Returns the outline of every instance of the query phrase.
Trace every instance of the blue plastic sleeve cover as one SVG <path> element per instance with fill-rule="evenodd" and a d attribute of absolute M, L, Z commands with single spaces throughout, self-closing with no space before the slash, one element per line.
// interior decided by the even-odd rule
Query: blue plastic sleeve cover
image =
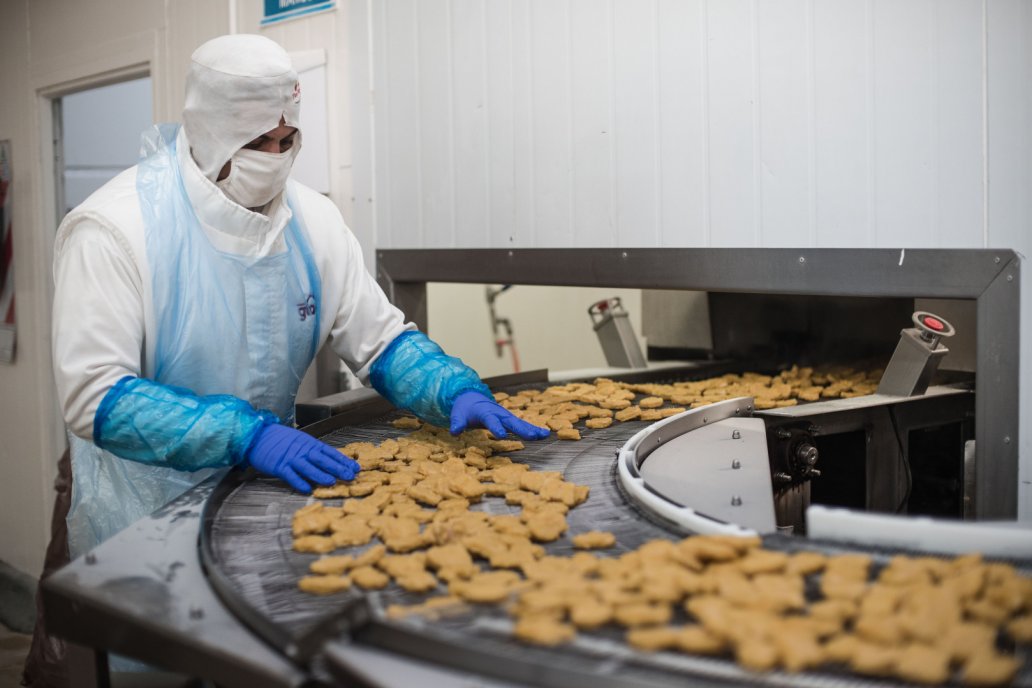
<path fill-rule="evenodd" d="M 185 471 L 233 465 L 243 460 L 258 431 L 266 425 L 279 422 L 275 415 L 266 411 L 258 412 L 245 401 L 230 395 L 199 396 L 186 389 L 162 384 L 143 378 L 127 376 L 120 379 L 105 395 L 94 418 L 94 444 L 122 458 L 142 463 Z"/>
<path fill-rule="evenodd" d="M 397 407 L 411 412 L 425 421 L 448 429 L 453 402 L 459 394 L 475 390 L 493 399 L 489 389 L 480 379 L 477 373 L 457 358 L 449 356 L 435 343 L 420 331 L 406 331 L 396 337 L 374 363 L 370 371 L 370 381 L 375 390 Z"/>

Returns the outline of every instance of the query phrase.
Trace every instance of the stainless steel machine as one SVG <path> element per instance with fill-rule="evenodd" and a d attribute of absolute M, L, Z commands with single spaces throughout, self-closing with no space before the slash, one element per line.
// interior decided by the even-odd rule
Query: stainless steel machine
<path fill-rule="evenodd" d="M 391 299 L 421 326 L 426 326 L 426 283 L 434 281 L 691 290 L 709 292 L 714 347 L 705 360 L 626 373 L 632 381 L 684 379 L 862 354 L 888 362 L 895 348 L 924 343 L 928 356 L 911 354 L 899 364 L 915 379 L 911 389 L 760 411 L 745 397 L 694 410 L 650 426 L 629 422 L 591 433 L 575 444 L 546 439 L 521 451 L 518 458 L 591 487 L 591 499 L 568 514 L 572 531 L 611 530 L 623 548 L 689 532 L 758 531 L 767 547 L 785 550 L 868 551 L 879 561 L 921 542 L 826 539 L 842 508 L 893 519 L 898 511 L 963 521 L 1014 518 L 1017 492 L 1019 259 L 1011 251 L 770 250 L 749 249 L 379 251 L 378 278 Z M 104 683 L 105 652 L 121 653 L 227 685 L 549 685 L 647 686 L 700 685 L 881 685 L 843 673 L 749 674 L 727 659 L 643 654 L 626 647 L 615 628 L 584 635 L 568 645 L 552 649 L 516 645 L 505 613 L 492 609 L 430 623 L 414 618 L 393 621 L 384 613 L 389 604 L 421 599 L 396 588 L 313 598 L 296 587 L 313 556 L 291 550 L 290 517 L 307 499 L 250 472 L 234 471 L 201 485 L 78 560 L 43 584 L 47 613 L 54 631 L 95 652 L 84 655 L 83 685 Z M 961 300 L 975 304 L 976 374 L 954 375 L 928 369 L 940 342 L 901 343 L 900 327 L 910 322 L 918 298 Z M 308 432 L 334 445 L 395 437 L 394 412 L 376 393 L 357 389 L 298 407 L 298 418 Z M 511 391 L 549 384 L 545 370 L 492 380 L 493 388 Z M 565 538 L 547 546 L 551 554 L 573 551 Z M 1032 669 L 1026 664 L 1015 685 L 1032 685 Z M 883 522 L 865 521 L 858 530 L 891 530 Z M 1032 573 L 1032 560 L 1016 561 L 1026 574 Z M 483 509 L 507 509 L 504 503 L 484 502 Z M 1011 551 L 1005 533 L 996 553 Z"/>
<path fill-rule="evenodd" d="M 900 342 L 900 328 L 911 322 L 916 302 L 932 299 L 971 308 L 973 328 L 973 372 L 965 376 L 940 375 L 941 381 L 966 383 L 973 395 L 924 403 L 886 403 L 886 398 L 804 407 L 780 415 L 797 418 L 790 434 L 802 429 L 806 415 L 822 412 L 816 448 L 854 455 L 845 465 L 813 482 L 822 502 L 881 511 L 895 511 L 904 499 L 911 469 L 910 512 L 980 519 L 1012 519 L 1017 511 L 1018 362 L 1020 259 L 1011 251 L 975 250 L 739 249 L 505 249 L 499 250 L 399 250 L 378 252 L 378 279 L 389 296 L 413 320 L 425 328 L 427 282 L 492 283 L 706 291 L 713 348 L 697 373 L 772 369 L 782 366 L 872 359 L 885 366 Z M 890 388 L 885 396 L 901 394 Z"/>

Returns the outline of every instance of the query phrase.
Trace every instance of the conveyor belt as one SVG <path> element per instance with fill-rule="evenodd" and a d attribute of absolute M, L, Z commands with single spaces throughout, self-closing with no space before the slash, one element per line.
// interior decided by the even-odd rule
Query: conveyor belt
<path fill-rule="evenodd" d="M 316 556 L 292 551 L 291 519 L 295 511 L 309 502 L 309 498 L 289 491 L 281 482 L 235 471 L 220 485 L 208 504 L 201 542 L 202 557 L 213 585 L 231 608 L 262 637 L 294 660 L 324 662 L 324 651 L 335 642 L 349 642 L 352 638 L 400 652 L 535 685 L 655 686 L 682 685 L 688 676 L 696 683 L 750 683 L 775 686 L 864 686 L 891 685 L 832 670 L 802 674 L 771 673 L 759 675 L 746 672 L 729 659 L 697 657 L 670 653 L 647 654 L 633 650 L 622 641 L 623 631 L 613 628 L 578 635 L 575 641 L 558 649 L 530 647 L 511 639 L 511 619 L 498 607 L 478 607 L 472 613 L 431 622 L 415 617 L 395 621 L 385 619 L 387 605 L 418 603 L 428 595 L 408 593 L 393 585 L 381 591 L 363 592 L 355 589 L 325 598 L 302 593 L 296 585 Z M 591 498 L 568 514 L 569 535 L 546 545 L 549 554 L 571 554 L 573 549 L 568 536 L 593 529 L 613 531 L 619 545 L 603 554 L 616 556 L 654 538 L 680 538 L 655 523 L 625 500 L 616 481 L 615 456 L 625 441 L 644 426 L 638 421 L 585 432 L 581 442 L 566 442 L 551 438 L 531 443 L 511 456 L 535 469 L 562 471 L 566 480 L 591 487 Z M 406 434 L 390 425 L 393 413 L 353 427 L 340 428 L 321 437 L 335 447 L 357 441 L 379 442 Z M 816 549 L 828 553 L 847 551 L 840 546 L 781 535 L 764 537 L 764 546 L 779 550 Z M 520 510 L 497 498 L 487 498 L 470 508 L 514 515 Z M 1028 660 L 1013 685 L 1032 686 L 1032 669 Z M 895 552 L 872 552 L 877 566 Z M 1022 567 L 1027 575 L 1032 569 L 1027 562 Z"/>

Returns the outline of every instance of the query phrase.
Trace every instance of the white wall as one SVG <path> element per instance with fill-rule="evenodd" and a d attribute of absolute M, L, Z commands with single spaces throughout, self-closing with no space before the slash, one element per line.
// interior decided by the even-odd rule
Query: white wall
<path fill-rule="evenodd" d="M 368 140 L 368 159 L 356 160 L 355 179 L 374 178 L 373 236 L 377 247 L 610 247 L 615 246 L 1006 247 L 1032 256 L 1032 3 L 1024 0 L 403 0 L 352 3 L 353 27 L 367 25 L 365 33 L 352 32 L 352 90 L 359 99 L 371 94 L 369 121 L 354 117 L 356 147 Z M 1019 512 L 1032 520 L 1032 278 L 1023 284 Z"/>
<path fill-rule="evenodd" d="M 14 94 L 20 97 L 0 97 L 0 138 L 12 140 L 12 223 L 17 313 L 17 354 L 13 365 L 0 365 L 0 498 L 0 522 L 7 526 L 0 531 L 0 558 L 25 571 L 37 572 L 42 562 L 42 547 L 46 536 L 45 513 L 52 501 L 44 487 L 45 480 L 53 474 L 45 464 L 56 462 L 57 456 L 52 453 L 44 459 L 42 448 L 48 439 L 39 415 L 51 413 L 42 386 L 50 386 L 48 355 L 42 340 L 46 319 L 38 309 L 45 304 L 44 283 L 39 277 L 39 262 L 36 257 L 40 243 L 33 229 L 33 190 L 36 183 L 30 162 L 36 155 L 35 145 L 26 135 L 28 122 L 33 116 L 28 67 L 28 1 L 0 4 L 0 48 L 4 69 L 0 70 L 0 94 Z"/>

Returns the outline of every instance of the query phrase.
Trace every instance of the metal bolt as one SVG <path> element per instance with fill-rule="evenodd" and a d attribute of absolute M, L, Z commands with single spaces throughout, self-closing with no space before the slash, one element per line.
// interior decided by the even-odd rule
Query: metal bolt
<path fill-rule="evenodd" d="M 627 259 L 628 257 L 628 253 L 625 251 L 621 253 L 621 258 L 623 259 Z"/>
<path fill-rule="evenodd" d="M 705 423 L 709 420 L 705 417 L 703 417 L 702 420 L 703 423 Z"/>
<path fill-rule="evenodd" d="M 732 469 L 740 469 L 741 467 L 741 461 L 736 459 L 732 461 L 731 465 Z"/>
<path fill-rule="evenodd" d="M 790 431 L 784 428 L 778 428 L 776 432 L 776 436 L 780 439 L 787 439 L 791 437 Z"/>
<path fill-rule="evenodd" d="M 808 443 L 801 443 L 796 450 L 796 457 L 802 462 L 811 466 L 815 465 L 818 459 L 818 451 L 816 447 Z"/>
<path fill-rule="evenodd" d="M 741 497 L 737 496 L 733 496 L 731 500 L 731 505 L 734 506 L 739 506 L 743 503 Z"/>
<path fill-rule="evenodd" d="M 1013 281 L 1013 276 L 1012 274 L 1008 274 L 1007 277 L 1007 281 L 1009 282 Z"/>
<path fill-rule="evenodd" d="M 88 565 L 92 565 L 96 564 L 97 560 L 96 555 L 92 552 L 88 552 L 85 557 L 85 563 Z"/>
<path fill-rule="evenodd" d="M 512 258 L 514 254 L 512 250 L 509 250 L 508 253 L 508 257 L 511 258 Z"/>
<path fill-rule="evenodd" d="M 739 439 L 741 438 L 741 434 L 739 430 L 735 429 L 732 433 L 732 439 Z"/>
<path fill-rule="evenodd" d="M 199 607 L 191 607 L 189 610 L 189 617 L 192 619 L 200 619 L 204 617 L 204 610 Z"/>
<path fill-rule="evenodd" d="M 995 256 L 997 257 L 994 257 L 994 263 L 998 264 L 1001 262 L 1001 258 L 999 256 Z"/>
<path fill-rule="evenodd" d="M 1011 440 L 1010 436 L 1005 436 L 1003 439 L 1004 444 L 1008 444 L 1012 441 Z"/>
<path fill-rule="evenodd" d="M 812 478 L 819 477 L 821 476 L 821 471 L 817 469 L 813 468 L 811 468 L 808 472 L 808 476 Z"/>
<path fill-rule="evenodd" d="M 773 476 L 776 482 L 783 483 L 788 483 L 792 481 L 792 476 L 787 473 L 783 472 L 776 472 Z"/>
<path fill-rule="evenodd" d="M 804 256 L 800 256 L 798 260 L 800 264 L 806 263 L 805 262 L 806 260 Z"/>

